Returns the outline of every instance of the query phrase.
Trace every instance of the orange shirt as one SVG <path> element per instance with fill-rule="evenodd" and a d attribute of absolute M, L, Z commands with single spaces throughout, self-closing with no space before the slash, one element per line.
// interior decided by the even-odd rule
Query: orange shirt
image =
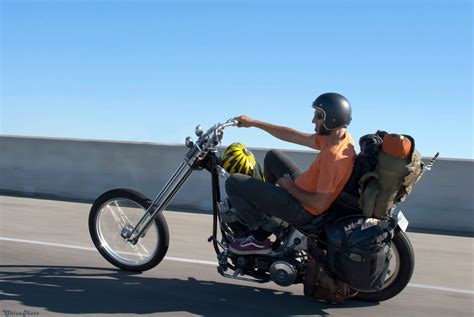
<path fill-rule="evenodd" d="M 331 205 L 342 191 L 352 172 L 354 161 L 356 156 L 353 139 L 350 134 L 346 131 L 344 139 L 337 144 L 332 144 L 329 140 L 327 136 L 315 135 L 315 141 L 316 147 L 320 152 L 307 171 L 298 176 L 295 180 L 295 185 L 299 188 L 307 192 L 332 193 L 331 198 Z M 317 215 L 321 214 L 326 210 L 319 210 L 305 205 L 304 207 L 312 214 Z"/>

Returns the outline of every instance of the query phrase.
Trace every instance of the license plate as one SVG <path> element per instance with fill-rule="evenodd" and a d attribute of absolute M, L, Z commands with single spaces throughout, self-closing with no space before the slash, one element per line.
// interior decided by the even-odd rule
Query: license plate
<path fill-rule="evenodd" d="M 404 215 L 402 211 L 400 210 L 397 215 L 397 223 L 400 228 L 405 233 L 408 226 L 409 223 L 407 219 Z"/>

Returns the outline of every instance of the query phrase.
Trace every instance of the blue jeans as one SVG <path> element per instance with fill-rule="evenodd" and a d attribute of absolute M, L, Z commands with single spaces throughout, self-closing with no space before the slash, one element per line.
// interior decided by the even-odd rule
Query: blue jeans
<path fill-rule="evenodd" d="M 301 225 L 310 222 L 315 216 L 310 213 L 294 198 L 285 190 L 279 187 L 275 186 L 276 181 L 285 174 L 289 174 L 293 179 L 302 173 L 301 169 L 285 154 L 279 150 L 272 150 L 266 153 L 264 164 L 264 172 L 266 181 L 262 182 L 249 176 L 242 174 L 232 174 L 226 181 L 225 188 L 232 205 L 237 211 L 237 216 L 241 222 L 247 226 L 250 230 L 255 230 L 259 228 L 263 222 L 263 215 L 275 216 L 293 225 Z"/>

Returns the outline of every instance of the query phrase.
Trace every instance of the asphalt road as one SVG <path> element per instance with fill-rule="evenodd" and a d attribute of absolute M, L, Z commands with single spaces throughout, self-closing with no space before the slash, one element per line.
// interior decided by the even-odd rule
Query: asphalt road
<path fill-rule="evenodd" d="M 302 293 L 302 285 L 296 285 L 286 288 L 280 287 L 273 283 L 257 284 L 232 280 L 221 277 L 213 264 L 216 260 L 212 246 L 206 241 L 211 232 L 212 216 L 194 213 L 165 211 L 170 229 L 171 243 L 166 259 L 157 267 L 142 274 L 131 274 L 118 270 L 105 261 L 94 248 L 88 233 L 87 220 L 90 204 L 0 196 L 0 316 L 52 316 L 74 314 L 100 316 L 147 315 L 186 316 L 316 316 L 474 316 L 474 310 L 474 238 L 468 237 L 414 233 L 408 233 L 416 253 L 416 269 L 410 285 L 395 298 L 378 304 L 350 301 L 342 305 L 333 305 L 305 298 Z"/>

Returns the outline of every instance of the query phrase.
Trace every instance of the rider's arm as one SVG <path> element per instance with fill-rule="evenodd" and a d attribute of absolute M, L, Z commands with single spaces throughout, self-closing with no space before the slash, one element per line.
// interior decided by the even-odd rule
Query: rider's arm
<path fill-rule="evenodd" d="M 252 122 L 252 126 L 259 128 L 267 132 L 277 138 L 285 141 L 305 146 L 315 149 L 317 149 L 315 142 L 315 134 L 311 134 L 298 131 L 291 128 L 271 124 L 263 121 L 253 120 Z"/>

